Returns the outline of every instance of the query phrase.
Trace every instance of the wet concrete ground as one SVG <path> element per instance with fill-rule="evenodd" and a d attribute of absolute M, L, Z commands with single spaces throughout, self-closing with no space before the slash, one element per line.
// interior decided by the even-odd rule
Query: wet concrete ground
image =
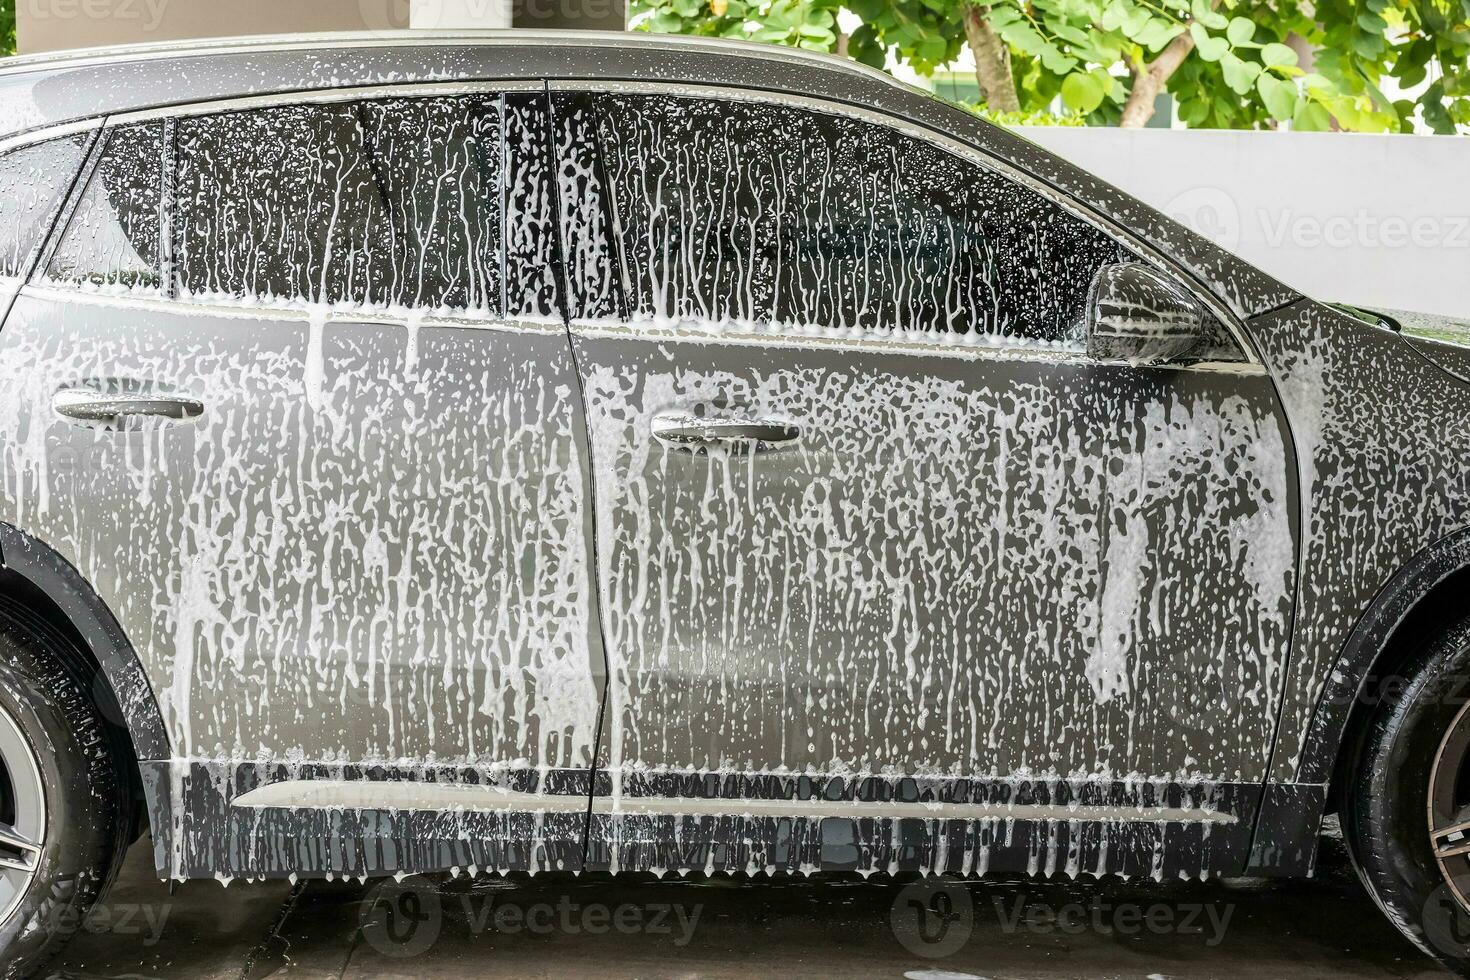
<path fill-rule="evenodd" d="M 1111 977 L 1145 980 L 1239 977 L 1290 978 L 1435 977 L 1444 975 L 1389 926 L 1357 883 L 1338 841 L 1326 840 L 1319 877 L 1308 881 L 1147 884 L 1006 880 L 943 885 L 836 878 L 757 880 L 537 876 L 533 879 L 449 878 L 357 883 L 183 884 L 173 896 L 154 878 L 146 841 L 134 848 L 118 886 L 55 967 L 55 976 L 79 978 L 439 978 L 443 977 L 778 978 L 903 978 L 933 980 Z"/>

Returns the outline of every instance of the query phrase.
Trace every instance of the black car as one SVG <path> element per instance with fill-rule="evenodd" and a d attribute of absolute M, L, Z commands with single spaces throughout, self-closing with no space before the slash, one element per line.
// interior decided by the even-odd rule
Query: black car
<path fill-rule="evenodd" d="M 1470 651 L 1470 352 L 1460 326 L 1318 304 L 1010 132 L 845 60 L 723 42 L 509 32 L 228 41 L 17 61 L 0 70 L 0 936 L 13 972 L 35 970 L 103 889 L 129 840 L 151 831 L 159 875 L 170 879 L 564 869 L 1201 876 L 1309 874 L 1324 816 L 1337 812 L 1365 883 L 1408 936 L 1458 970 L 1470 965 L 1470 724 L 1464 707 Z"/>

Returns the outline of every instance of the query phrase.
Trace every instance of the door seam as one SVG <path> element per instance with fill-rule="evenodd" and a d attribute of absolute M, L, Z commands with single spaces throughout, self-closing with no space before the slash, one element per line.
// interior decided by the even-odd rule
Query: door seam
<path fill-rule="evenodd" d="M 592 753 L 582 841 L 582 866 L 586 867 L 589 857 L 591 823 L 593 818 L 593 801 L 597 793 L 600 753 L 611 682 L 611 672 L 603 610 L 593 448 L 588 418 L 588 406 L 581 367 L 574 341 L 571 312 L 571 283 L 568 277 L 569 265 L 562 230 L 564 211 L 559 179 L 559 155 L 557 151 L 557 120 L 548 80 L 543 80 L 542 96 L 547 123 L 546 156 L 553 209 L 552 234 L 558 288 L 558 303 L 573 371 L 579 421 L 578 438 L 583 451 L 583 488 L 588 508 L 582 524 L 588 541 L 583 551 L 590 560 L 589 599 L 596 628 L 596 640 L 603 667 L 603 679 Z"/>

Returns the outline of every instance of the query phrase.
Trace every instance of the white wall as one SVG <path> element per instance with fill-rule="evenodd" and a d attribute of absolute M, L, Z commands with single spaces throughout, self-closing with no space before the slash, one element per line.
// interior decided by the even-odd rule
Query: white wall
<path fill-rule="evenodd" d="M 1179 220 L 1309 295 L 1322 299 L 1470 317 L 1470 137 L 1347 134 L 1027 127 L 1017 131 Z"/>

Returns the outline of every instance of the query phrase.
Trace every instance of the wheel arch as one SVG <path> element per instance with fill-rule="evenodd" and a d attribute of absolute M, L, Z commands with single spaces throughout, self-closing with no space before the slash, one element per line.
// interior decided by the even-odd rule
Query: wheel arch
<path fill-rule="evenodd" d="M 1407 681 L 1398 671 L 1419 648 L 1422 642 L 1470 614 L 1470 526 L 1442 538 L 1410 559 L 1373 600 L 1347 640 L 1330 673 L 1313 714 L 1298 769 L 1299 782 L 1330 784 L 1329 805 L 1335 805 L 1341 786 L 1340 776 L 1352 762 L 1360 733 L 1383 697 L 1392 697 Z"/>
<path fill-rule="evenodd" d="M 144 762 L 169 759 L 170 745 L 162 714 L 133 646 L 102 599 L 74 566 L 47 544 L 13 526 L 0 521 L 0 594 L 19 602 L 73 642 L 76 651 L 93 671 L 93 699 L 104 719 L 115 732 L 120 745 L 131 750 L 132 758 L 127 760 L 150 815 L 159 812 L 154 805 L 155 787 L 141 775 Z"/>

